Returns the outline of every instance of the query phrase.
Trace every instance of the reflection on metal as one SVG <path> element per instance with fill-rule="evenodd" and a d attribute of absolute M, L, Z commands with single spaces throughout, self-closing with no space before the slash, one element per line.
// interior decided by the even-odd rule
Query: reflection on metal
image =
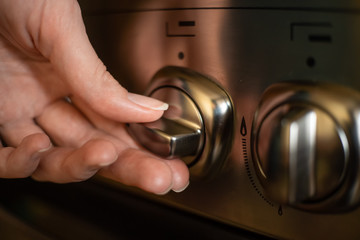
<path fill-rule="evenodd" d="M 163 117 L 157 121 L 151 123 L 141 124 L 130 124 L 129 128 L 132 134 L 140 143 L 153 152 L 163 157 L 171 158 L 180 157 L 190 166 L 190 170 L 193 177 L 210 177 L 218 173 L 226 160 L 231 149 L 233 141 L 234 129 L 234 113 L 232 101 L 226 91 L 212 80 L 200 74 L 185 68 L 175 67 L 165 67 L 156 74 L 151 82 L 146 94 L 169 104 L 169 109 L 165 112 Z"/>
<path fill-rule="evenodd" d="M 317 118 L 317 113 L 313 110 L 296 110 L 295 114 L 292 118 L 287 120 L 290 124 L 289 129 L 289 140 L 288 144 L 289 158 L 289 175 L 291 176 L 289 180 L 289 202 L 292 204 L 307 200 L 315 195 L 316 191 L 315 167 L 316 153 Z M 282 126 L 283 128 L 287 128 L 287 126 Z"/>
<path fill-rule="evenodd" d="M 166 158 L 179 158 L 189 156 L 193 156 L 190 162 L 186 162 L 189 164 L 195 160 L 202 151 L 204 142 L 204 127 L 203 120 L 199 111 L 192 99 L 179 89 L 171 87 L 163 87 L 155 90 L 151 95 L 153 97 L 168 103 L 170 108 L 165 112 L 163 117 L 154 122 L 146 123 L 138 123 L 130 124 L 129 128 L 133 136 L 144 146 L 152 152 Z"/>

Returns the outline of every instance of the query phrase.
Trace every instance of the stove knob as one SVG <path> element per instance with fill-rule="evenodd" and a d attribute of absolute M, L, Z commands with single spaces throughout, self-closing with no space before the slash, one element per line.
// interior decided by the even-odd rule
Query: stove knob
<path fill-rule="evenodd" d="M 265 92 L 254 120 L 253 143 L 255 169 L 267 196 L 274 201 L 283 204 L 310 211 L 340 211 L 352 208 L 359 202 L 359 163 L 360 159 L 359 130 L 360 97 L 358 93 L 343 87 L 326 84 L 282 83 L 271 87 Z"/>
<path fill-rule="evenodd" d="M 271 193 L 273 199 L 282 202 L 287 202 L 293 204 L 325 198 L 338 188 L 341 183 L 345 173 L 348 151 L 347 153 L 348 145 L 343 130 L 339 128 L 330 115 L 314 106 L 303 106 L 300 104 L 284 104 L 271 111 L 268 116 L 264 119 L 260 126 L 257 139 L 257 149 L 259 160 L 258 165 L 262 175 L 266 179 L 267 189 Z"/>
<path fill-rule="evenodd" d="M 212 80 L 205 76 L 191 70 L 179 67 L 165 67 L 158 72 L 153 78 L 145 94 L 158 99 L 169 104 L 169 108 L 159 120 L 149 123 L 135 124 L 129 124 L 129 131 L 134 138 L 147 149 L 156 154 L 162 157 L 170 159 L 175 158 L 181 158 L 190 168 L 191 176 L 199 178 L 210 177 L 219 171 L 227 158 L 232 146 L 234 131 L 234 118 L 233 103 L 226 91 Z"/>
<path fill-rule="evenodd" d="M 187 164 L 191 164 L 194 159 L 200 154 L 203 148 L 205 135 L 204 132 L 204 123 L 200 112 L 193 100 L 184 92 L 174 87 L 168 86 L 156 88 L 150 96 L 160 100 L 169 104 L 169 108 L 160 119 L 154 122 L 139 124 L 130 124 L 130 129 L 134 136 L 137 136 L 138 141 L 144 146 L 152 152 L 162 157 L 171 159 L 174 158 L 183 158 Z"/>

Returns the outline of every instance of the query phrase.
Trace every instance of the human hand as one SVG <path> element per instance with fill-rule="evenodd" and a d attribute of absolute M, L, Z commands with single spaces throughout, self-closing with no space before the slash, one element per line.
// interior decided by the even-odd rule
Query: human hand
<path fill-rule="evenodd" d="M 166 160 L 158 158 L 140 148 L 127 133 L 124 122 L 146 122 L 158 119 L 166 108 L 166 104 L 151 98 L 129 93 L 113 79 L 97 56 L 90 43 L 86 34 L 79 7 L 75 0 L 0 0 L 0 99 L 0 134 L 7 146 L 0 149 L 0 177 L 13 178 L 31 176 L 40 181 L 68 182 L 86 180 L 101 170 L 101 174 L 126 184 L 138 187 L 151 192 L 161 194 L 170 190 L 179 191 L 187 187 L 189 175 L 186 165 L 181 160 Z"/>

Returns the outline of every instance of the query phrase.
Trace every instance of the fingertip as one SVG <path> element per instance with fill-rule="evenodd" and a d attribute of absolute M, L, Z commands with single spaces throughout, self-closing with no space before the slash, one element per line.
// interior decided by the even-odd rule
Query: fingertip
<path fill-rule="evenodd" d="M 36 153 L 34 152 L 40 153 L 44 152 L 48 150 L 52 147 L 52 144 L 50 139 L 46 134 L 42 133 L 36 133 L 25 137 L 22 141 L 20 145 L 26 145 L 29 151 L 32 152 Z"/>
<path fill-rule="evenodd" d="M 170 160 L 166 160 L 167 166 L 168 164 L 172 172 L 173 182 L 172 190 L 175 192 L 179 193 L 183 191 L 189 186 L 190 182 L 189 180 L 190 176 L 189 170 L 187 166 L 182 160 L 178 159 L 174 159 Z"/>
<path fill-rule="evenodd" d="M 25 137 L 21 142 L 19 146 L 15 148 L 11 147 L 2 148 L 1 150 L 0 157 L 2 161 L 0 165 L 0 176 L 6 178 L 22 178 L 31 176 L 35 172 L 39 165 L 40 160 L 43 152 L 51 146 L 51 143 L 49 138 L 46 134 L 42 133 L 36 133 Z"/>
<path fill-rule="evenodd" d="M 177 193 L 180 193 L 186 190 L 190 184 L 190 181 L 187 181 L 185 185 L 181 185 L 183 186 L 177 188 L 173 188 L 172 190 Z"/>
<path fill-rule="evenodd" d="M 132 93 L 128 93 L 128 99 L 134 103 L 143 107 L 146 108 L 153 110 L 164 111 L 168 109 L 169 105 L 157 99 L 141 95 Z"/>
<path fill-rule="evenodd" d="M 159 195 L 164 195 L 170 191 L 173 187 L 173 179 L 171 170 L 167 165 L 162 162 L 156 162 L 155 164 L 154 162 L 152 168 L 148 170 L 147 176 L 140 184 L 140 188 L 141 188 L 149 192 Z"/>

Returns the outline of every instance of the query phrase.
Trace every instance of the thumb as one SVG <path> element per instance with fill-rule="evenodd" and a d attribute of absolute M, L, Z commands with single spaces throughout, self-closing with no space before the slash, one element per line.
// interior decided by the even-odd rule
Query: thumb
<path fill-rule="evenodd" d="M 88 38 L 77 1 L 68 0 L 66 1 L 51 1 L 44 9 L 43 15 L 39 49 L 45 57 L 49 59 L 58 74 L 64 79 L 71 94 L 74 98 L 79 98 L 97 112 L 102 115 L 117 121 L 128 122 L 140 122 L 153 121 L 160 117 L 167 108 L 167 104 L 151 98 L 127 92 L 111 75 L 97 55 Z"/>

